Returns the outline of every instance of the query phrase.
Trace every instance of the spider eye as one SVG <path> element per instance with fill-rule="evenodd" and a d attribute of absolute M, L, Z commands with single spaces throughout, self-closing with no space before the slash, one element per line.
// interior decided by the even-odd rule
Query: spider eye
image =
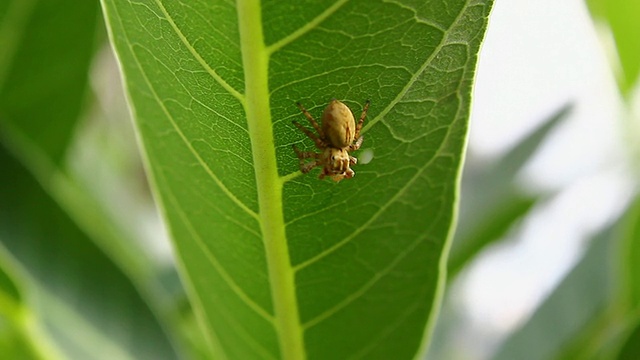
<path fill-rule="evenodd" d="M 332 155 L 331 160 L 335 160 L 335 156 L 333 156 Z"/>

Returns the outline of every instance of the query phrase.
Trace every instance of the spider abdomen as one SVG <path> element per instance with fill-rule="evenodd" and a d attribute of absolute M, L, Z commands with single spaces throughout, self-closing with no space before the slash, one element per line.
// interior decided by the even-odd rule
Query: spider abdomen
<path fill-rule="evenodd" d="M 354 117 L 350 109 L 343 103 L 337 100 L 332 100 L 328 106 L 325 109 L 322 116 L 322 129 L 328 143 L 335 148 L 344 148 L 350 145 L 354 140 L 356 125 Z"/>

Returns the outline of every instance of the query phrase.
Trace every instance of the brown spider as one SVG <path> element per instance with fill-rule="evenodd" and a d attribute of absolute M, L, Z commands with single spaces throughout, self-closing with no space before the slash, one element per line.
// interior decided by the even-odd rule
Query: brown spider
<path fill-rule="evenodd" d="M 318 133 L 318 136 L 294 120 L 293 124 L 315 142 L 316 147 L 322 152 L 320 153 L 301 151 L 293 144 L 293 148 L 300 161 L 300 169 L 303 173 L 307 173 L 315 167 L 322 166 L 322 171 L 319 176 L 321 180 L 326 176 L 337 182 L 345 178 L 352 178 L 355 174 L 349 165 L 355 165 L 358 159 L 349 155 L 350 151 L 358 150 L 363 142 L 363 137 L 359 135 L 371 101 L 366 101 L 363 111 L 357 124 L 351 111 L 344 103 L 334 99 L 325 109 L 322 116 L 322 126 L 321 128 L 311 114 L 298 102 L 297 105 Z M 305 164 L 305 159 L 315 159 L 312 161 Z"/>

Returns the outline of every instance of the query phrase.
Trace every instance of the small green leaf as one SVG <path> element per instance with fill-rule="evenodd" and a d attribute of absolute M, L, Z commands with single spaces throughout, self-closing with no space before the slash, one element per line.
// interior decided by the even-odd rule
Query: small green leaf
<path fill-rule="evenodd" d="M 155 191 L 173 238 L 192 300 L 219 358 L 409 358 L 417 353 L 431 327 L 440 297 L 448 239 L 454 222 L 459 174 L 466 136 L 471 87 L 477 55 L 492 1 L 337 1 L 332 3 L 281 1 L 155 1 L 102 0 L 112 41 L 119 57 Z M 311 150 L 311 142 L 290 123 L 304 118 L 294 104 L 300 100 L 316 118 L 332 97 L 345 101 L 358 117 L 366 99 L 372 103 L 365 125 L 363 150 L 373 157 L 370 163 L 353 166 L 357 177 L 337 183 L 317 180 L 317 170 L 301 176 L 292 144 Z"/>

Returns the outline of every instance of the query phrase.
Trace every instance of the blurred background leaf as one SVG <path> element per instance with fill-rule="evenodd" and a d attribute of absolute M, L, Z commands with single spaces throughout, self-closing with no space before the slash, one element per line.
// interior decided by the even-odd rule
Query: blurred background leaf
<path fill-rule="evenodd" d="M 0 54 L 0 140 L 3 145 L 3 155 L 0 163 L 4 174 L 22 163 L 21 173 L 5 177 L 2 191 L 20 196 L 31 196 L 20 192 L 21 182 L 25 168 L 45 193 L 55 201 L 88 236 L 82 236 L 82 241 L 95 242 L 127 275 L 165 325 L 165 329 L 175 338 L 175 330 L 166 324 L 182 321 L 178 307 L 181 295 L 184 303 L 184 295 L 173 269 L 159 273 L 134 237 L 113 218 L 102 202 L 77 177 L 77 172 L 69 171 L 70 157 L 78 156 L 72 152 L 88 153 L 97 147 L 94 142 L 77 151 L 78 131 L 86 122 L 88 110 L 92 108 L 93 100 L 88 85 L 89 71 L 96 52 L 105 39 L 98 1 L 19 1 L 4 1 L 0 6 L 0 42 L 3 50 Z M 47 223 L 47 217 L 38 215 L 36 204 L 33 204 L 33 227 Z M 114 302 L 111 310 L 134 311 L 143 304 L 135 304 L 134 309 L 127 309 L 129 302 Z M 115 285 L 125 285 L 125 292 L 131 292 L 131 283 L 119 280 Z M 62 295 L 39 292 L 33 298 Z M 52 232 L 49 243 L 68 240 L 57 238 Z M 1 238 L 5 246 L 16 239 Z M 25 242 L 24 246 L 41 246 L 36 242 Z M 44 195 L 39 198 L 45 203 L 49 201 Z M 85 276 L 95 276 L 96 272 L 87 272 Z M 69 273 L 69 280 L 72 284 L 74 273 Z M 155 323 L 149 331 L 158 331 Z M 34 278 L 26 276 L 25 281 L 29 282 Z M 92 261 L 88 260 L 82 265 L 90 265 Z M 119 310 L 117 303 L 125 307 Z M 112 288 L 117 293 L 122 289 Z M 102 268 L 109 272 L 113 268 Z"/>
<path fill-rule="evenodd" d="M 453 278 L 479 253 L 494 242 L 501 240 L 508 230 L 520 219 L 524 217 L 545 194 L 532 194 L 520 188 L 515 180 L 520 171 L 556 126 L 570 114 L 572 106 L 568 104 L 559 109 L 532 132 L 518 143 L 502 157 L 487 163 L 470 155 L 463 172 L 459 221 L 450 253 L 448 267 L 448 278 Z"/>
<path fill-rule="evenodd" d="M 22 285 L 26 292 L 26 301 L 44 322 L 47 332 L 55 341 L 60 351 L 70 358 L 118 359 L 139 358 L 156 359 L 176 357 L 167 337 L 156 319 L 131 283 L 123 274 L 86 236 L 67 216 L 40 186 L 27 170 L 16 162 L 6 150 L 2 148 L 0 160 L 6 173 L 0 178 L 0 240 L 27 277 Z"/>
<path fill-rule="evenodd" d="M 2 244 L 0 244 L 0 354 L 7 358 L 14 359 L 53 359 L 58 358 L 58 350 L 51 345 L 46 333 L 41 332 L 42 325 L 24 300 L 23 291 L 19 290 L 19 286 L 22 282 L 17 275 L 17 269 L 9 254 Z"/>
<path fill-rule="evenodd" d="M 617 52 L 617 61 L 612 66 L 616 72 L 619 86 L 623 94 L 628 95 L 637 84 L 640 73 L 640 26 L 638 26 L 638 17 L 640 17 L 640 1 L 632 0 L 586 0 L 592 15 L 596 21 L 603 22 L 610 30 L 612 34 Z"/>
<path fill-rule="evenodd" d="M 582 259 L 565 278 L 554 291 L 538 308 L 528 321 L 518 330 L 511 334 L 493 359 L 552 359 L 557 358 L 572 345 L 572 341 L 580 337 L 584 331 L 591 331 L 590 327 L 601 318 L 613 296 L 614 283 L 613 260 L 616 242 L 612 236 L 612 230 L 604 232 L 593 239 Z"/>
<path fill-rule="evenodd" d="M 95 200 L 67 171 L 67 155 L 75 140 L 75 136 L 89 99 L 88 79 L 91 62 L 98 44 L 104 37 L 98 1 L 84 1 L 79 4 L 72 0 L 40 1 L 12 1 L 4 3 L 0 35 L 7 47 L 2 53 L 0 64 L 0 139 L 5 145 L 29 170 L 41 184 L 86 231 L 122 266 L 132 274 L 140 273 L 145 266 L 139 264 L 143 257 L 130 255 L 131 247 L 125 246 L 120 231 L 109 223 L 109 219 Z"/>
<path fill-rule="evenodd" d="M 627 213 L 623 224 L 620 256 L 621 272 L 621 282 L 623 286 L 623 300 L 626 302 L 629 309 L 640 312 L 640 215 L 640 195 L 630 207 Z"/>
<path fill-rule="evenodd" d="M 45 153 L 54 164 L 62 163 L 84 104 L 87 86 L 88 71 L 94 51 L 100 25 L 99 2 L 94 0 L 83 1 L 65 0 L 46 1 L 26 0 L 7 0 L 0 9 L 0 43 L 2 47 L 0 54 L 0 122 L 5 137 L 7 131 L 18 132 Z"/>
<path fill-rule="evenodd" d="M 621 354 L 631 354 L 637 351 L 636 345 L 632 345 L 635 334 L 631 329 L 637 326 L 638 312 L 637 304 L 630 305 L 628 295 L 637 284 L 623 280 L 633 278 L 624 272 L 637 273 L 637 263 L 632 268 L 626 264 L 621 265 L 618 259 L 629 258 L 628 245 L 637 244 L 639 238 L 635 232 L 640 219 L 638 209 L 640 196 L 620 217 L 614 224 L 593 237 L 589 242 L 585 253 L 582 258 L 565 278 L 538 308 L 528 321 L 522 327 L 511 334 L 498 351 L 494 359 L 512 359 L 516 357 L 520 359 L 571 359 L 614 358 L 618 348 L 626 342 Z"/>
<path fill-rule="evenodd" d="M 640 321 L 636 321 L 636 326 L 629 335 L 626 340 L 618 355 L 617 356 L 617 360 L 635 360 L 640 358 Z"/>
<path fill-rule="evenodd" d="M 448 272 L 449 286 L 445 295 L 445 301 L 435 330 L 433 347 L 429 349 L 428 359 L 436 359 L 458 357 L 465 358 L 465 351 L 454 344 L 454 337 L 459 335 L 460 328 L 464 326 L 460 306 L 451 290 L 456 286 L 456 277 L 486 250 L 505 241 L 508 235 L 529 213 L 540 200 L 547 198 L 548 194 L 537 193 L 526 189 L 516 180 L 521 171 L 556 128 L 560 124 L 571 114 L 572 104 L 566 104 L 558 109 L 526 136 L 499 158 L 489 161 L 476 157 L 471 152 L 467 155 L 462 181 L 460 215 L 448 262 Z"/>

